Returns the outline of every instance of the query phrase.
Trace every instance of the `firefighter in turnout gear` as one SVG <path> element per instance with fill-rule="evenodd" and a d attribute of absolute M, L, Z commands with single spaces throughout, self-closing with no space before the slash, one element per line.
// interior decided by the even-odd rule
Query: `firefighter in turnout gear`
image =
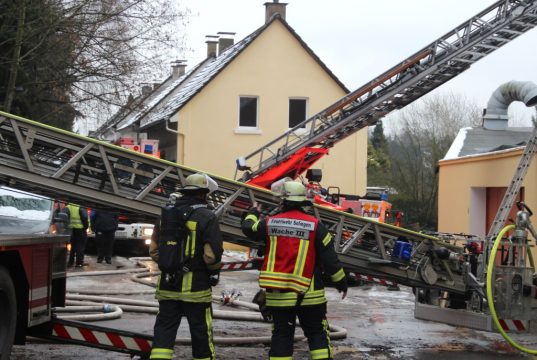
<path fill-rule="evenodd" d="M 211 286 L 215 286 L 218 281 L 221 257 L 223 252 L 223 241 L 217 218 L 209 208 L 206 199 L 208 193 L 216 189 L 216 183 L 205 174 L 196 173 L 187 177 L 183 188 L 179 190 L 182 196 L 175 194 L 172 198 L 174 203 L 170 203 L 163 207 L 160 223 L 156 226 L 150 247 L 150 255 L 159 265 L 161 272 L 157 284 L 156 297 L 159 302 L 159 308 L 154 327 L 154 337 L 150 359 L 172 359 L 177 331 L 183 316 L 187 317 L 192 341 L 192 354 L 194 360 L 210 360 L 215 358 L 215 354 L 212 331 L 212 297 Z M 170 270 L 170 264 L 178 260 L 177 271 Z M 182 226 L 186 229 L 184 233 L 178 230 Z M 177 253 L 169 257 L 171 250 Z"/>
<path fill-rule="evenodd" d="M 336 285 L 343 298 L 347 295 L 347 284 L 345 274 L 335 251 L 332 236 L 324 225 L 316 218 L 306 213 L 303 207 L 312 205 L 306 198 L 306 188 L 302 183 L 294 181 L 285 181 L 280 184 L 280 189 L 272 189 L 283 198 L 281 211 L 275 215 L 260 219 L 260 209 L 252 207 L 242 222 L 242 229 L 245 235 L 253 240 L 266 243 L 266 250 L 259 277 L 259 284 L 266 292 L 266 306 L 273 320 L 272 339 L 269 360 L 292 360 L 294 335 L 297 316 L 308 341 L 311 359 L 333 359 L 329 335 L 329 329 L 326 317 L 326 299 L 322 277 L 324 272 Z"/>

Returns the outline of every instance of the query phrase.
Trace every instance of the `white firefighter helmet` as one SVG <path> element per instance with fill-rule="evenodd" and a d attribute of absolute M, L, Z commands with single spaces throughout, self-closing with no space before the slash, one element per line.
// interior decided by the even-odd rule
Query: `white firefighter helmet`
<path fill-rule="evenodd" d="M 306 188 L 301 182 L 295 181 L 289 178 L 285 178 L 276 182 L 271 186 L 271 190 L 277 194 L 281 198 L 286 201 L 299 202 L 303 202 L 307 200 L 306 195 Z"/>
<path fill-rule="evenodd" d="M 181 188 L 177 190 L 183 193 L 196 190 L 206 190 L 207 193 L 212 193 L 218 189 L 218 184 L 211 178 L 207 174 L 201 173 L 196 173 L 188 176 L 185 180 L 185 185 Z"/>

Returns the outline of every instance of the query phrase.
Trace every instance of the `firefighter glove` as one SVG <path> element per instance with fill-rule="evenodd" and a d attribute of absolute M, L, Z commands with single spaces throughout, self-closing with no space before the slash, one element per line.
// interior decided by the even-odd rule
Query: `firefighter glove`
<path fill-rule="evenodd" d="M 342 299 L 345 298 L 348 288 L 346 278 L 345 278 L 340 281 L 336 283 L 335 284 L 335 288 L 339 291 L 337 292 L 342 293 Z"/>
<path fill-rule="evenodd" d="M 212 287 L 216 286 L 219 282 L 220 271 L 218 270 L 214 270 L 216 271 L 210 271 L 209 274 L 209 283 Z"/>
<path fill-rule="evenodd" d="M 252 301 L 254 303 L 258 304 L 260 312 L 262 316 L 264 321 L 268 322 L 272 322 L 272 315 L 269 309 L 267 308 L 266 303 L 266 293 L 264 289 L 260 289 L 255 295 Z"/>
<path fill-rule="evenodd" d="M 258 208 L 258 207 L 253 206 L 255 207 L 251 207 L 248 211 L 248 214 L 251 214 L 255 215 L 258 219 L 260 216 L 260 212 Z"/>

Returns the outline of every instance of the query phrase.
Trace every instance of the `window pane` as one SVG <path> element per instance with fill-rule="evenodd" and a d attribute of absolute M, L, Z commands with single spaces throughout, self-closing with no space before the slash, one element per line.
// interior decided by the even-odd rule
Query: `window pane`
<path fill-rule="evenodd" d="M 292 128 L 304 121 L 306 118 L 306 99 L 289 99 L 289 128 Z M 301 126 L 304 127 L 306 126 Z"/>
<path fill-rule="evenodd" d="M 257 97 L 240 97 L 240 109 L 239 126 L 244 127 L 257 127 Z"/>

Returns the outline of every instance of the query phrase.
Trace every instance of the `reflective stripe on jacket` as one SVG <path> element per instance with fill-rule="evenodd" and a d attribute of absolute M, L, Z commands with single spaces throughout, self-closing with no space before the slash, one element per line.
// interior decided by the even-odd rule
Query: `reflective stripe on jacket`
<path fill-rule="evenodd" d="M 321 222 L 317 223 L 313 244 L 315 248 L 315 262 L 312 280 L 299 305 L 303 306 L 323 304 L 327 302 L 325 295 L 323 279 L 323 273 L 328 276 L 334 282 L 345 280 L 345 274 L 334 248 L 334 244 L 332 236 L 328 230 Z M 243 221 L 241 225 L 244 234 L 248 237 L 257 242 L 266 244 L 266 252 L 270 253 L 267 219 L 259 219 L 259 212 L 255 209 L 251 209 Z M 292 307 L 297 306 L 298 293 L 295 291 L 272 289 L 268 288 L 266 294 L 266 305 L 269 307 Z M 295 211 L 300 212 L 309 217 L 302 209 L 295 208 Z M 268 264 L 267 254 L 265 260 Z"/>
<path fill-rule="evenodd" d="M 267 243 L 267 252 L 260 270 L 259 283 L 261 288 L 293 291 L 299 293 L 305 293 L 310 286 L 315 264 L 316 251 L 314 243 L 318 220 L 311 216 L 297 210 L 293 210 L 268 218 L 266 222 L 268 238 Z"/>

